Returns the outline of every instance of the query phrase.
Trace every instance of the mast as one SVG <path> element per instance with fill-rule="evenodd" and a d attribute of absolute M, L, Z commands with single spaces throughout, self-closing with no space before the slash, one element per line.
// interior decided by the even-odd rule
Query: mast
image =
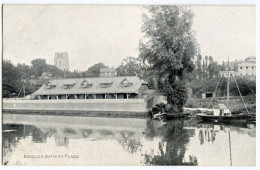
<path fill-rule="evenodd" d="M 228 72 L 227 85 L 227 109 L 229 106 L 229 81 L 230 77 L 229 70 L 229 56 L 228 59 Z"/>

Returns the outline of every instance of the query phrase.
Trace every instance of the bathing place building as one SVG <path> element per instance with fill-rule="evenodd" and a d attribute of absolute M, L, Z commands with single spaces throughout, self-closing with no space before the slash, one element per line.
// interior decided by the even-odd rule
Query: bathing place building
<path fill-rule="evenodd" d="M 100 73 L 100 77 L 91 77 L 72 79 L 60 79 L 50 80 L 40 87 L 41 88 L 31 95 L 30 100 L 6 100 L 4 103 L 4 110 L 19 110 L 52 111 L 71 111 L 94 112 L 122 112 L 122 114 L 128 112 L 145 113 L 158 103 L 166 103 L 165 97 L 156 90 L 150 88 L 148 82 L 145 81 L 135 76 L 116 76 L 115 69 L 109 69 L 105 68 Z"/>

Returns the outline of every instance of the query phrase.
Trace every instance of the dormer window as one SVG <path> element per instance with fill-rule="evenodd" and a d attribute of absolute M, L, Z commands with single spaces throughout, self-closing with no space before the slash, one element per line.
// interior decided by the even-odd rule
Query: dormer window
<path fill-rule="evenodd" d="M 56 85 L 55 85 L 50 82 L 49 81 L 46 85 L 46 89 L 51 89 L 56 87 Z"/>
<path fill-rule="evenodd" d="M 72 88 L 76 83 L 72 83 L 74 84 L 63 84 L 63 88 L 66 89 Z"/>
<path fill-rule="evenodd" d="M 100 87 L 102 88 L 106 88 L 110 87 L 112 83 L 100 83 Z"/>
<path fill-rule="evenodd" d="M 88 82 L 88 81 L 84 79 L 82 83 L 81 82 L 81 87 L 84 88 L 89 88 L 93 85 L 92 84 Z"/>
<path fill-rule="evenodd" d="M 126 78 L 122 80 L 120 86 L 123 87 L 129 87 L 133 85 L 133 83 L 132 83 L 127 79 Z"/>

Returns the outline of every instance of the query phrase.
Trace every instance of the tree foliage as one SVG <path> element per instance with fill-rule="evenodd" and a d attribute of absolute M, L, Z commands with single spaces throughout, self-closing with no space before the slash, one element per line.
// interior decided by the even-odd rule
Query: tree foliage
<path fill-rule="evenodd" d="M 82 73 L 84 77 L 98 77 L 100 73 L 100 69 L 103 68 L 107 68 L 107 66 L 103 63 L 100 62 L 100 63 L 95 64 L 92 66 L 88 68 L 88 70 Z"/>
<path fill-rule="evenodd" d="M 2 75 L 3 91 L 3 97 L 15 96 L 19 91 L 19 90 L 22 86 L 21 79 L 21 77 L 18 71 L 12 63 L 8 60 L 4 60 L 3 63 L 3 71 Z"/>
<path fill-rule="evenodd" d="M 156 71 L 159 90 L 167 95 L 167 102 L 171 104 L 174 112 L 178 112 L 182 111 L 182 107 L 187 98 L 185 75 L 194 70 L 193 58 L 197 53 L 197 44 L 191 29 L 193 16 L 192 11 L 183 6 L 146 6 L 147 12 L 143 17 L 144 22 L 142 30 L 145 34 L 145 38 L 141 44 L 140 42 L 140 56 L 146 64 L 148 62 L 148 69 Z"/>
<path fill-rule="evenodd" d="M 141 78 L 143 78 L 144 68 L 145 67 L 141 59 L 142 58 L 126 57 L 117 68 L 116 71 L 118 76 L 137 76 Z"/>

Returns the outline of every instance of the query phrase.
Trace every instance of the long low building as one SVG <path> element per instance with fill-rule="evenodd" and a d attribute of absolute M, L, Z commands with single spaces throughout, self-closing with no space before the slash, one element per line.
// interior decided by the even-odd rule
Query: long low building
<path fill-rule="evenodd" d="M 106 77 L 102 78 L 98 77 L 96 78 L 92 78 L 70 79 L 63 79 L 51 80 L 40 88 L 39 90 L 34 93 L 35 97 L 40 100 L 71 99 L 127 99 L 142 98 L 143 91 L 149 89 L 148 82 L 144 81 L 137 77 Z"/>
<path fill-rule="evenodd" d="M 118 77 L 99 77 L 91 78 L 69 79 L 61 79 L 51 80 L 45 84 L 31 96 L 30 100 L 4 100 L 3 105 L 3 110 L 12 110 L 49 111 L 99 111 L 106 112 L 104 111 L 113 112 L 142 112 L 144 113 L 151 109 L 157 103 L 165 102 L 165 98 L 161 94 L 154 90 L 149 89 L 149 85 L 146 81 L 142 80 L 139 77 L 131 76 Z"/>

